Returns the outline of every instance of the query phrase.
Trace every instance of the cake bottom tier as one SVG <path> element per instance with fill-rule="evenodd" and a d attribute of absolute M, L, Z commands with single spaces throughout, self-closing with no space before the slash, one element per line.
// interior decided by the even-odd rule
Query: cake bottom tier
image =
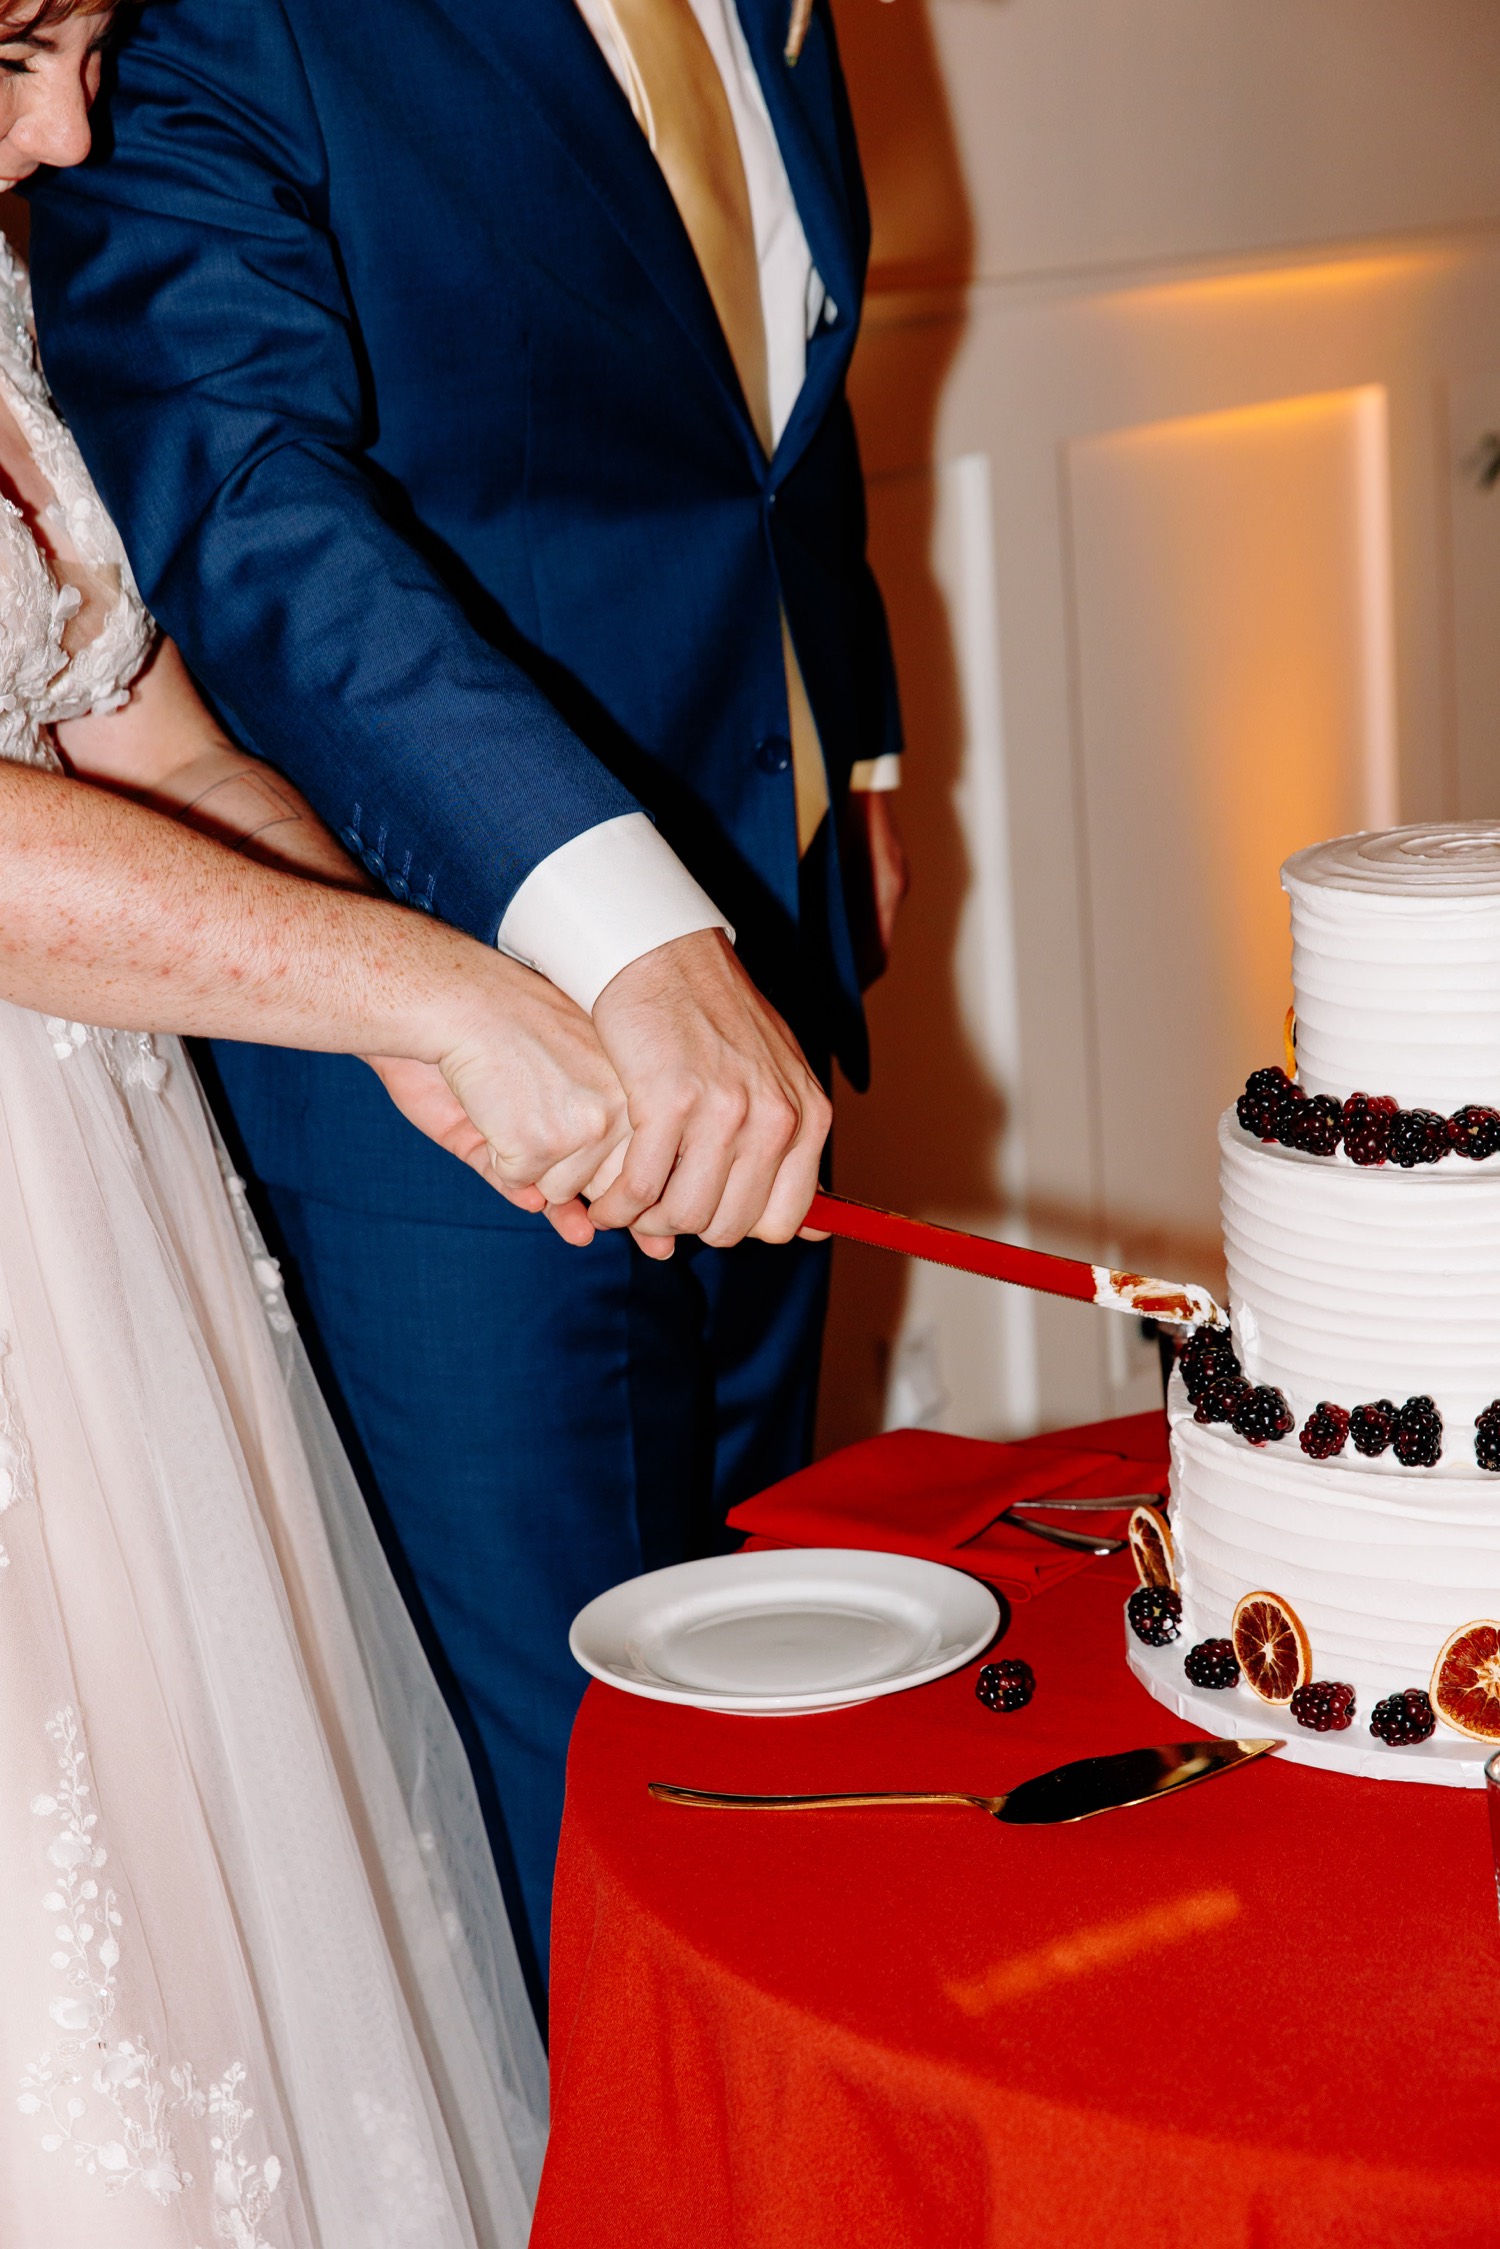
<path fill-rule="evenodd" d="M 1176 1659 L 1162 1668 L 1153 1654 L 1136 1670 L 1182 1714 L 1227 1733 L 1286 1732 L 1289 1744 L 1319 1746 L 1306 1760 L 1374 1773 L 1400 1763 L 1389 1777 L 1418 1777 L 1421 1764 L 1473 1764 L 1476 1786 L 1486 1747 L 1440 1725 L 1431 1743 L 1406 1751 L 1388 1750 L 1367 1731 L 1375 1702 L 1410 1687 L 1427 1688 L 1438 1652 L 1453 1630 L 1476 1619 L 1500 1617 L 1500 1478 L 1454 1463 L 1437 1470 L 1393 1472 L 1346 1458 L 1317 1463 L 1288 1445 L 1256 1449 L 1220 1426 L 1196 1425 L 1174 1383 L 1172 1450 L 1172 1523 L 1183 1606 L 1182 1639 L 1163 1654 Z M 1355 1726 L 1342 1736 L 1310 1734 L 1241 1687 L 1222 1696 L 1193 1689 L 1182 1671 L 1182 1655 L 1200 1639 L 1227 1636 L 1238 1599 L 1255 1589 L 1275 1592 L 1294 1610 L 1309 1638 L 1314 1678 L 1347 1682 L 1357 1690 Z"/>
<path fill-rule="evenodd" d="M 1428 1743 L 1390 1749 L 1368 1731 L 1368 1706 L 1362 1702 L 1355 1723 L 1345 1732 L 1317 1733 L 1299 1726 L 1286 1709 L 1268 1706 L 1244 1686 L 1220 1692 L 1197 1689 L 1186 1678 L 1181 1664 L 1186 1640 L 1163 1649 L 1144 1647 L 1126 1628 L 1128 1666 L 1149 1692 L 1178 1718 L 1218 1738 L 1276 1738 L 1284 1744 L 1278 1755 L 1288 1761 L 1367 1778 L 1479 1789 L 1484 1786 L 1483 1766 L 1490 1748 L 1440 1726 Z"/>

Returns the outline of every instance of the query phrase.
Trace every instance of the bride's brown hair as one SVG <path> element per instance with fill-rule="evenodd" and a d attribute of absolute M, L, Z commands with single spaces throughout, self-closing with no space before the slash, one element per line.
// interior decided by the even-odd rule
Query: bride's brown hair
<path fill-rule="evenodd" d="M 31 32 L 42 31 L 81 13 L 103 15 L 115 14 L 119 0 L 20 0 L 18 5 L 7 5 L 5 0 L 0 0 L 0 43 L 16 40 Z"/>

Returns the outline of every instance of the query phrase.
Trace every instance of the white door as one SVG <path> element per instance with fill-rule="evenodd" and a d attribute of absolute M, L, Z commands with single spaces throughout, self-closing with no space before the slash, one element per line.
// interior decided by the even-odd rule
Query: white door
<path fill-rule="evenodd" d="M 878 267 L 854 391 L 872 492 L 872 546 L 891 609 L 911 741 L 904 811 L 916 881 L 896 968 L 873 1002 L 877 1089 L 840 1105 L 838 1181 L 864 1199 L 1214 1286 L 1220 1277 L 1213 1121 L 1251 1067 L 1281 1059 L 1288 939 L 1276 868 L 1289 851 L 1326 834 L 1394 820 L 1500 811 L 1500 482 L 1486 487 L 1487 435 L 1500 461 L 1500 11 L 1487 0 L 1256 0 L 838 0 L 839 22 L 872 183 Z M 1160 1396 L 1154 1352 L 1124 1320 L 841 1249 L 825 1395 L 825 1443 L 902 1419 L 988 1434 L 1139 1409 Z"/>

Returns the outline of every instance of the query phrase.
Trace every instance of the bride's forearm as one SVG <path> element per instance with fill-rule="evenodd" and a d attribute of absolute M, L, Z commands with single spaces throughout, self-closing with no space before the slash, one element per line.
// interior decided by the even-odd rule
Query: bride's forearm
<path fill-rule="evenodd" d="M 476 1010 L 531 1000 L 534 978 L 460 932 L 398 905 L 278 871 L 109 790 L 27 768 L 0 766 L 0 997 L 34 1010 L 104 1025 L 437 1061 L 465 1031 Z M 520 987 L 514 995 L 497 990 L 508 977 Z"/>
<path fill-rule="evenodd" d="M 170 774 L 149 791 L 137 791 L 138 799 L 259 862 L 344 888 L 386 895 L 346 851 L 292 784 L 267 764 L 227 744 L 208 749 Z"/>
<path fill-rule="evenodd" d="M 203 703 L 173 642 L 160 640 L 125 704 L 111 712 L 68 722 L 57 728 L 57 741 L 74 774 L 177 817 L 207 836 L 262 861 L 350 889 L 376 888 L 291 783 L 271 767 L 230 742 Z"/>
<path fill-rule="evenodd" d="M 442 923 L 369 892 L 368 879 L 289 782 L 227 741 L 200 700 L 176 650 L 164 642 L 123 708 L 58 726 L 56 739 L 78 780 L 0 766 L 0 999 L 101 1026 L 180 1032 L 362 1055 L 373 1063 L 399 1109 L 422 1130 L 530 1211 L 543 1207 L 564 1239 L 584 1244 L 594 1231 L 577 1198 L 616 1157 L 630 1126 L 624 1093 L 587 1016 L 547 981 Z"/>

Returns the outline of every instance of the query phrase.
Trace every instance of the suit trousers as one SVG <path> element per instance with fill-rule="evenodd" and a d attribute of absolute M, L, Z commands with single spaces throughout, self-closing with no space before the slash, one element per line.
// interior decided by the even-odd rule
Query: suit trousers
<path fill-rule="evenodd" d="M 625 1235 L 600 1235 L 586 1251 L 565 1246 L 543 1220 L 517 1211 L 404 1124 L 362 1063 L 222 1045 L 212 1055 L 238 1157 L 249 1172 L 323 1381 L 473 1760 L 524 1956 L 544 1981 L 551 1885 L 571 1724 L 586 1680 L 566 1645 L 571 1618 L 597 1592 L 637 1573 L 726 1548 L 725 1511 L 809 1458 L 829 1264 L 827 1244 L 745 1245 L 724 1253 L 684 1240 L 665 1264 L 646 1259 Z"/>

